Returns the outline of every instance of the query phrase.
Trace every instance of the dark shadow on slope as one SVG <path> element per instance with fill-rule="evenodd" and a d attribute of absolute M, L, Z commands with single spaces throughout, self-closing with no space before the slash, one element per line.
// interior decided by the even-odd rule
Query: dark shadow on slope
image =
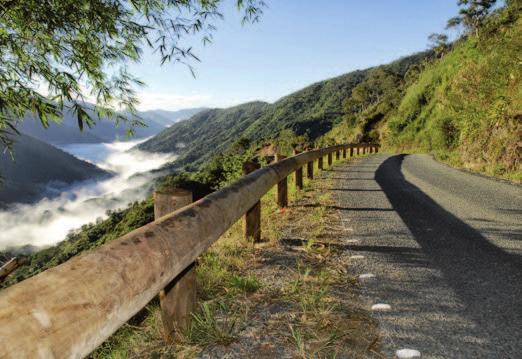
<path fill-rule="evenodd" d="M 440 269 L 444 277 L 445 282 L 449 284 L 465 305 L 462 315 L 476 323 L 488 336 L 483 339 L 492 348 L 510 348 L 508 353 L 498 352 L 499 357 L 511 357 L 522 350 L 521 338 L 517 334 L 522 326 L 522 263 L 521 256 L 508 253 L 492 244 L 480 233 L 444 209 L 418 188 L 406 180 L 401 172 L 401 167 L 405 154 L 388 158 L 377 170 L 375 178 L 385 193 L 393 207 L 411 232 L 421 247 L 426 257 L 434 267 Z"/>

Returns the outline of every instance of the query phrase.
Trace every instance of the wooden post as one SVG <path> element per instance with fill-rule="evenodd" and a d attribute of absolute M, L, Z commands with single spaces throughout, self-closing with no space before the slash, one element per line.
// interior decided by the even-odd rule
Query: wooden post
<path fill-rule="evenodd" d="M 350 146 L 350 158 L 354 156 L 354 147 L 351 143 Z"/>
<path fill-rule="evenodd" d="M 308 162 L 307 165 L 307 178 L 309 179 L 313 179 L 314 175 L 314 163 L 312 162 Z"/>
<path fill-rule="evenodd" d="M 304 168 L 300 167 L 295 171 L 295 183 L 296 187 L 298 190 L 302 190 L 303 188 L 303 169 Z M 300 152 L 301 151 L 294 150 L 294 155 L 298 155 Z"/>
<path fill-rule="evenodd" d="M 254 243 L 261 241 L 261 203 L 259 200 L 256 204 L 245 213 L 243 225 L 244 232 L 244 236 L 246 240 L 252 239 Z M 243 174 L 246 175 L 260 168 L 260 163 L 250 162 L 251 161 L 243 163 Z"/>
<path fill-rule="evenodd" d="M 186 190 L 180 189 L 172 189 L 163 191 L 154 192 L 154 215 L 155 219 L 159 219 L 161 217 L 176 211 L 176 210 L 192 203 L 192 192 Z"/>
<path fill-rule="evenodd" d="M 159 293 L 162 320 L 164 329 L 164 338 L 167 343 L 172 343 L 177 330 L 184 330 L 190 327 L 191 316 L 196 304 L 196 277 L 195 264 L 192 263 Z M 166 192 L 154 192 L 154 214 L 156 219 L 171 213 L 180 208 L 192 203 L 192 192 L 180 189 L 174 189 Z"/>
<path fill-rule="evenodd" d="M 277 203 L 280 208 L 286 208 L 288 205 L 288 196 L 287 181 L 287 177 L 286 177 L 279 182 L 278 181 L 277 188 Z M 286 158 L 286 156 L 281 155 L 277 154 L 276 157 L 276 161 L 278 162 Z"/>
<path fill-rule="evenodd" d="M 357 144 L 356 147 L 356 154 L 357 156 L 360 155 L 360 144 Z"/>
<path fill-rule="evenodd" d="M 319 170 L 323 170 L 324 169 L 323 162 L 323 157 L 319 157 L 321 158 L 318 158 L 318 168 Z"/>
<path fill-rule="evenodd" d="M 362 154 L 365 155 L 366 153 L 366 144 L 362 144 Z"/>
<path fill-rule="evenodd" d="M 327 156 L 328 162 L 328 163 L 329 168 L 332 164 L 333 160 L 332 154 L 330 151 Z"/>
<path fill-rule="evenodd" d="M 378 153 L 379 149 L 379 145 L 375 145 L 375 153 Z"/>
<path fill-rule="evenodd" d="M 344 146 L 342 152 L 343 150 L 343 159 L 346 159 L 347 157 L 347 151 L 346 146 Z"/>
<path fill-rule="evenodd" d="M 372 154 L 373 152 L 373 148 L 375 147 L 371 144 L 369 144 L 369 153 Z"/>
<path fill-rule="evenodd" d="M 340 158 L 340 152 L 338 149 L 336 152 L 336 160 L 337 162 Z"/>

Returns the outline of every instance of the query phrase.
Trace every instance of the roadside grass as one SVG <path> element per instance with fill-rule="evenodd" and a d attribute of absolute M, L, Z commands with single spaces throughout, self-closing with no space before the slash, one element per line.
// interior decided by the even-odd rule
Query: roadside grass
<path fill-rule="evenodd" d="M 198 259 L 196 271 L 199 308 L 193 315 L 191 328 L 178 334 L 174 344 L 166 344 L 163 338 L 159 302 L 155 300 L 140 314 L 120 329 L 91 355 L 92 358 L 192 358 L 201 356 L 217 358 L 227 355 L 234 358 L 291 356 L 301 358 L 334 358 L 339 356 L 372 357 L 372 352 L 377 351 L 377 327 L 370 315 L 357 307 L 357 291 L 355 279 L 349 275 L 339 244 L 339 226 L 335 224 L 335 211 L 331 209 L 332 199 L 328 189 L 333 184 L 325 178 L 312 181 L 305 178 L 302 192 L 295 189 L 293 176 L 288 176 L 290 207 L 282 210 L 277 207 L 274 188 L 262 198 L 262 242 L 255 244 L 243 238 L 242 220 L 236 223 Z M 288 238 L 298 238 L 295 245 L 287 246 Z"/>

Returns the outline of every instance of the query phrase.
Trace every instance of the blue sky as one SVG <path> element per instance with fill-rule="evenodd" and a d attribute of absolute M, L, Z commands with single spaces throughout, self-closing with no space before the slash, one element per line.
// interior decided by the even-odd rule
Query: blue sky
<path fill-rule="evenodd" d="M 197 40 L 194 46 L 202 62 L 194 63 L 196 78 L 181 64 L 159 66 L 159 57 L 146 53 L 141 63 L 130 67 L 132 72 L 147 83 L 147 87 L 139 89 L 142 110 L 161 108 L 171 110 L 197 106 L 224 107 L 254 100 L 274 101 L 309 84 L 355 70 L 389 62 L 395 59 L 427 48 L 427 38 L 431 33 L 443 31 L 447 20 L 458 12 L 455 0 L 265 0 L 268 5 L 259 23 L 242 26 L 239 15 L 233 6 L 233 1 L 228 0 L 224 10 L 225 20 L 217 22 L 217 31 L 212 44 L 203 47 Z"/>

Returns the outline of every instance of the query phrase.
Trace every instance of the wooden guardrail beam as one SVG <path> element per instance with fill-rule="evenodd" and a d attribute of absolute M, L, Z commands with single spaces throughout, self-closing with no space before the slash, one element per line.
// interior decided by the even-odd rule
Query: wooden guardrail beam
<path fill-rule="evenodd" d="M 232 184 L 172 213 L 161 217 L 152 222 L 102 246 L 74 257 L 62 264 L 0 291 L 0 358 L 83 358 L 101 344 L 121 326 L 150 302 L 155 296 L 195 262 L 197 258 L 229 228 L 259 201 L 269 189 L 284 179 L 298 168 L 342 147 L 333 146 L 328 148 L 306 152 L 280 161 L 250 173 Z"/>
<path fill-rule="evenodd" d="M 309 179 L 313 179 L 314 177 L 314 163 L 315 162 L 311 161 L 307 163 L 307 178 Z"/>

